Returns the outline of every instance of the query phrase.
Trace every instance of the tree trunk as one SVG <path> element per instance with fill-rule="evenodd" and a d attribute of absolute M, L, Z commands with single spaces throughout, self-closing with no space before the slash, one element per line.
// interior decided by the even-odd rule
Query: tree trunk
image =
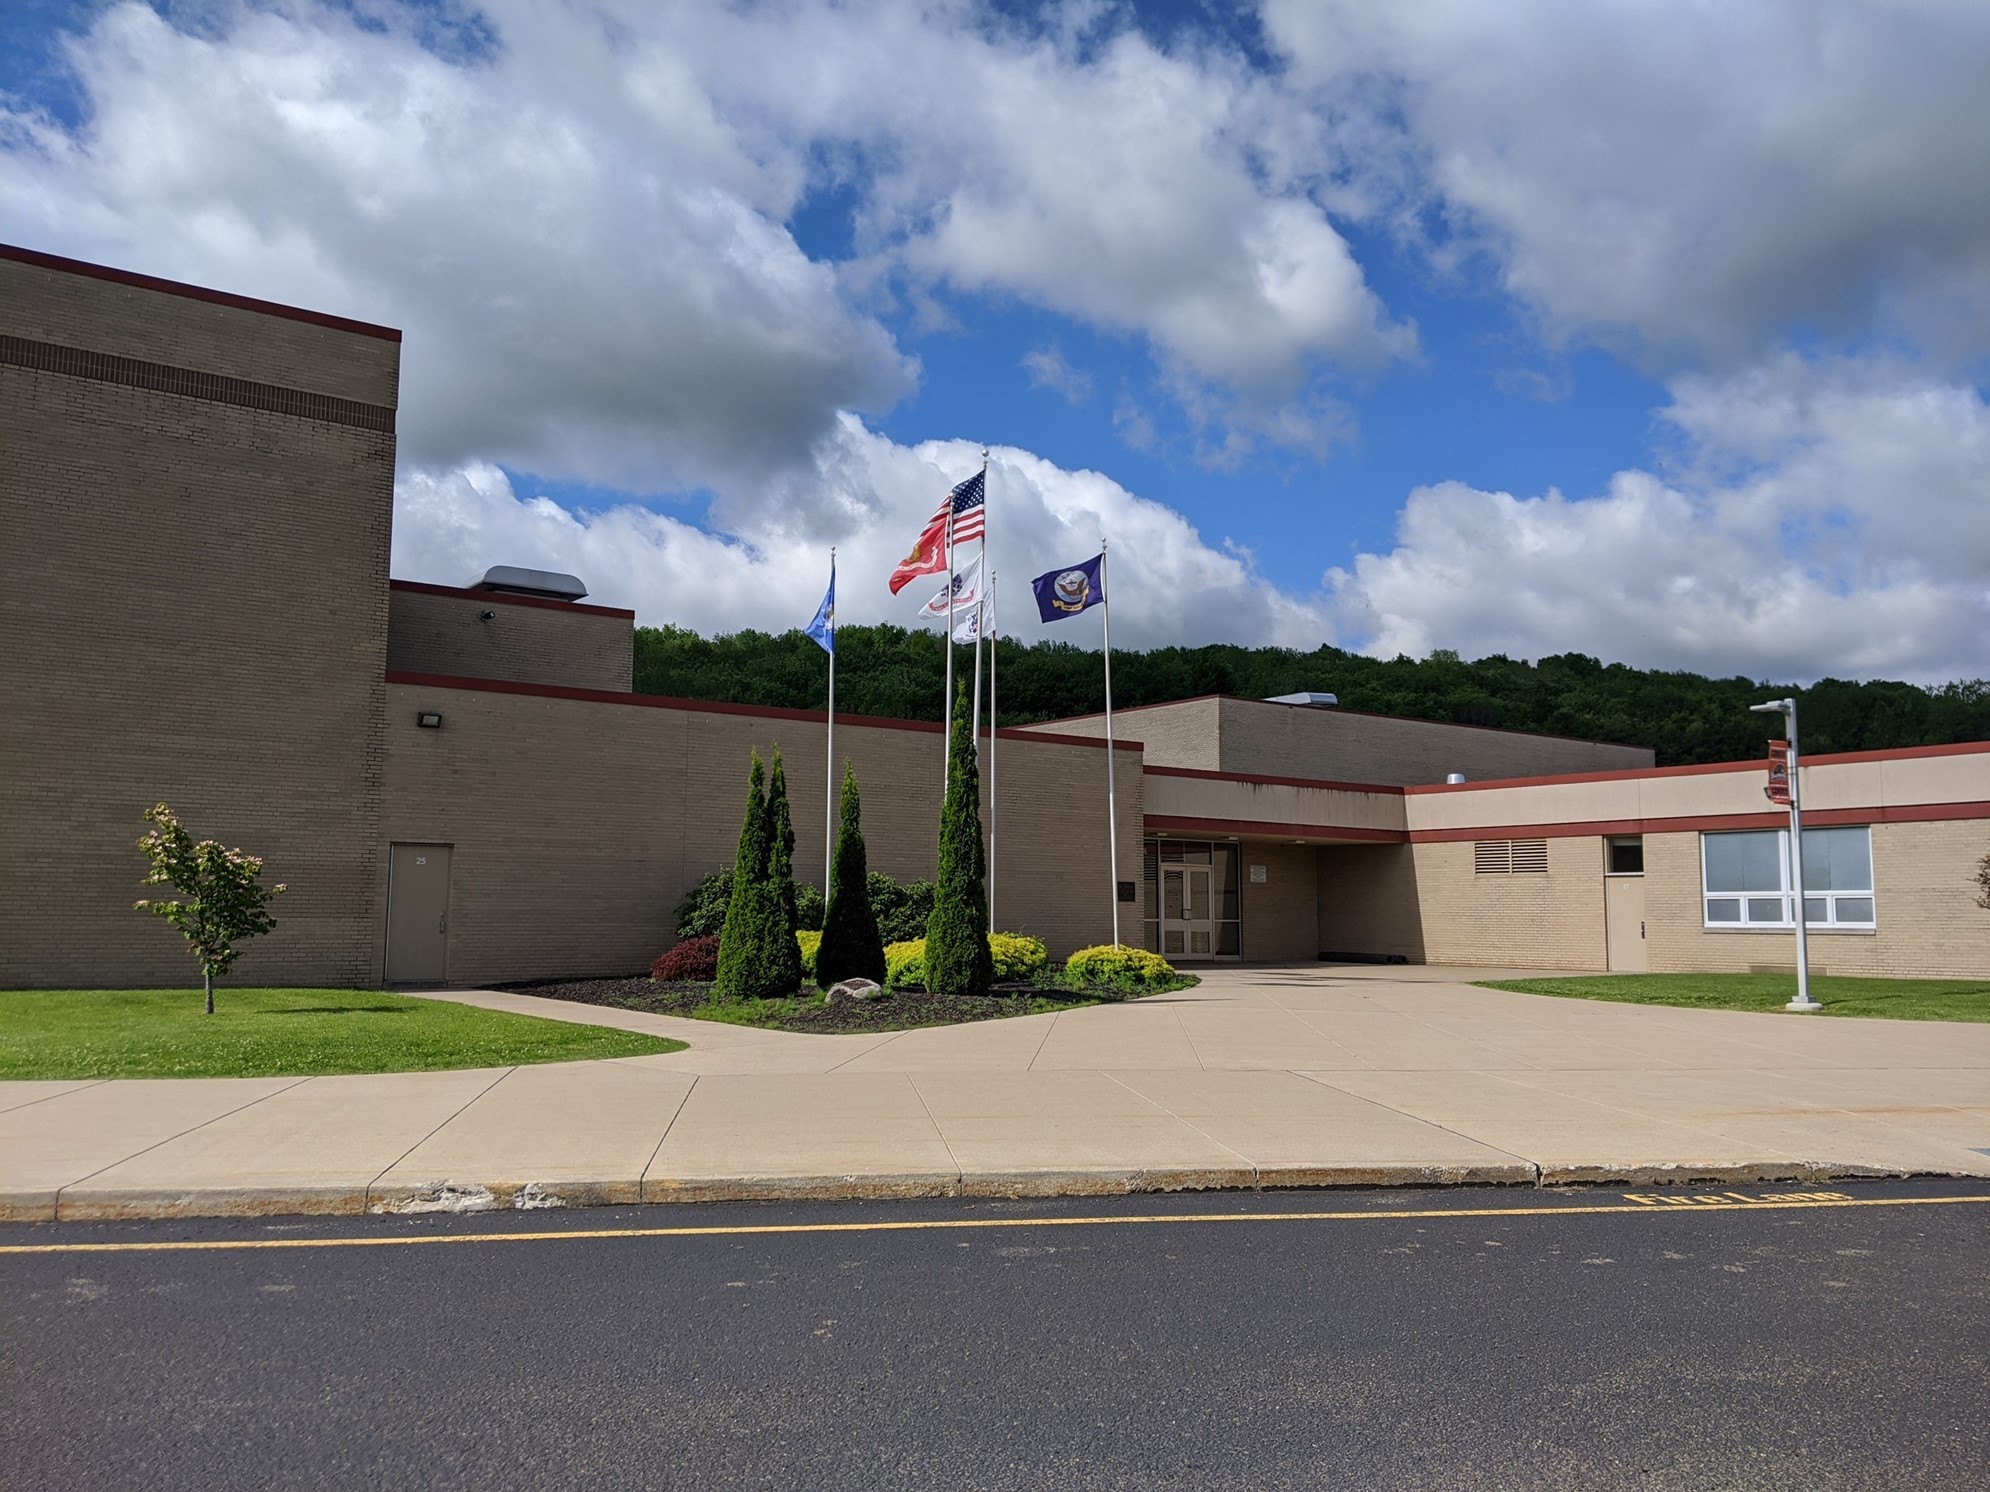
<path fill-rule="evenodd" d="M 212 975 L 209 971 L 203 969 L 203 976 L 205 996 L 205 1014 L 211 1016 L 214 1012 L 214 1001 Z"/>

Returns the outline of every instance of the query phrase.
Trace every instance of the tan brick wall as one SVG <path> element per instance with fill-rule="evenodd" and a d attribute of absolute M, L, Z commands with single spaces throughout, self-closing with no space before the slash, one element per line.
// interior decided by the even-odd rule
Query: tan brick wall
<path fill-rule="evenodd" d="M 1597 837 L 1549 838 L 1547 874 L 1475 875 L 1473 843 L 1464 841 L 1414 844 L 1415 882 L 1427 963 L 1601 971 L 1606 966 L 1602 839 Z"/>
<path fill-rule="evenodd" d="M 1120 712 L 1114 718 L 1116 735 L 1142 742 L 1148 764 L 1256 775 L 1296 777 L 1399 786 L 1442 782 L 1446 774 L 1460 770 L 1473 780 L 1521 776 L 1638 769 L 1653 765 L 1654 752 L 1643 748 L 1214 696 Z M 1101 716 L 1084 716 L 1031 728 L 1097 736 L 1104 732 Z"/>
<path fill-rule="evenodd" d="M 633 619 L 592 610 L 522 604 L 494 594 L 447 595 L 395 586 L 390 592 L 386 667 L 393 671 L 495 679 L 628 693 L 633 679 Z"/>
<path fill-rule="evenodd" d="M 1117 740 L 1141 742 L 1145 763 L 1210 770 L 1219 770 L 1218 719 L 1219 700 L 1209 698 L 1116 712 L 1112 721 Z M 1033 731 L 1104 738 L 1104 716 L 1093 715 L 1031 725 Z"/>
<path fill-rule="evenodd" d="M 392 407 L 397 405 L 400 343 L 255 311 L 0 259 L 0 307 L 5 307 L 5 334 Z"/>
<path fill-rule="evenodd" d="M 231 980 L 357 984 L 377 979 L 381 707 L 394 446 L 392 435 L 19 367 L 0 366 L 0 618 L 8 650 L 0 690 L 0 986 L 198 984 L 185 944 L 166 924 L 130 909 L 141 892 L 140 812 L 167 799 L 193 831 L 265 855 L 268 879 L 289 882 L 274 934 L 251 944 Z M 0 332 L 391 404 L 398 347 L 390 342 L 0 261 Z"/>
<path fill-rule="evenodd" d="M 1897 977 L 1990 977 L 1990 913 L 1973 905 L 1973 868 L 1990 846 L 1990 820 L 1953 820 L 1922 823 L 1878 824 L 1871 828 L 1876 895 L 1875 932 L 1809 930 L 1811 967 L 1833 974 Z M 1715 930 L 1704 928 L 1699 839 L 1695 832 L 1645 836 L 1646 887 L 1650 958 L 1653 971 L 1745 971 L 1753 965 L 1795 967 L 1794 931 L 1758 932 Z"/>
<path fill-rule="evenodd" d="M 1314 847 L 1261 843 L 1240 844 L 1241 931 L 1244 960 L 1253 963 L 1314 961 L 1319 953 L 1316 854 Z M 1250 866 L 1263 865 L 1267 871 L 1265 884 L 1252 884 Z"/>
<path fill-rule="evenodd" d="M 1320 952 L 1401 956 L 1411 962 L 1424 962 L 1425 950 L 1418 903 L 1415 854 L 1408 844 L 1365 846 L 1321 846 L 1318 851 L 1318 935 Z"/>
<path fill-rule="evenodd" d="M 1221 770 L 1246 774 L 1305 777 L 1393 785 L 1441 782 L 1449 772 L 1462 772 L 1472 780 L 1517 776 L 1632 769 L 1652 766 L 1655 755 L 1647 748 L 1595 743 L 1462 726 L 1226 698 L 1221 701 Z"/>
<path fill-rule="evenodd" d="M 823 731 L 820 722 L 409 685 L 388 687 L 388 772 L 383 840 L 453 844 L 449 980 L 462 983 L 637 971 L 671 942 L 673 908 L 699 877 L 733 860 L 751 749 L 783 748 L 796 831 L 796 878 L 821 883 L 825 833 Z M 997 924 L 1042 936 L 1056 955 L 1110 938 L 1109 880 L 1103 843 L 1104 755 L 1099 748 L 1003 739 L 1001 746 Z M 864 828 L 871 866 L 905 880 L 934 874 L 942 762 L 938 732 L 838 724 L 837 754 L 855 763 L 865 798 Z M 1121 878 L 1138 880 L 1141 787 L 1138 753 L 1121 751 L 1118 782 Z M 442 710 L 445 727 L 424 731 L 413 724 L 417 709 Z"/>

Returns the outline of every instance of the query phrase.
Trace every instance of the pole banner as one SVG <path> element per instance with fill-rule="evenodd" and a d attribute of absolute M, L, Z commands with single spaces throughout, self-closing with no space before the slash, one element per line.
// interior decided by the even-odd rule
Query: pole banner
<path fill-rule="evenodd" d="M 1787 740 L 1777 739 L 1768 742 L 1768 779 L 1764 791 L 1770 802 L 1786 806 L 1791 803 L 1790 780 L 1788 762 L 1789 748 Z"/>

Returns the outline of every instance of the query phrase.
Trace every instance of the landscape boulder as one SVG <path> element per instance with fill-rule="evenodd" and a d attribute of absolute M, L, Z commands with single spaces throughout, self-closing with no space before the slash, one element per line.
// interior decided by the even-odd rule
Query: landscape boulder
<path fill-rule="evenodd" d="M 886 993 L 876 982 L 862 978 L 854 978 L 834 984 L 826 992 L 826 1003 L 833 1005 L 855 1001 L 871 1000 L 881 997 Z"/>

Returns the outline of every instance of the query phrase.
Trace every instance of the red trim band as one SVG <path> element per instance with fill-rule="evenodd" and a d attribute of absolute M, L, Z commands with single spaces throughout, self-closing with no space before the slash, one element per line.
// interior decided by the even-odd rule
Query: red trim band
<path fill-rule="evenodd" d="M 1251 774 L 1230 773 L 1200 769 L 1147 765 L 1143 769 L 1146 776 L 1165 776 L 1260 785 L 1275 785 L 1311 789 L 1401 796 L 1406 790 L 1401 786 Z"/>
<path fill-rule="evenodd" d="M 505 592 L 447 586 L 396 579 L 389 579 L 390 589 L 486 602 L 568 611 L 626 619 L 633 623 L 636 613 L 632 610 L 605 607 L 578 601 L 567 602 L 548 598 L 519 595 Z"/>
<path fill-rule="evenodd" d="M 1408 837 L 1413 844 L 1528 838 L 1587 837 L 1780 828 L 1788 823 L 1788 813 L 1775 810 L 1759 813 L 1491 826 L 1471 828 L 1411 830 Z M 1806 826 L 1822 827 L 1985 819 L 1990 817 L 1990 801 L 1977 800 L 1952 803 L 1899 805 L 1804 811 Z"/>
<path fill-rule="evenodd" d="M 256 312 L 397 343 L 404 337 L 398 329 L 87 262 L 7 244 L 0 244 L 0 259 L 223 306 Z"/>
<path fill-rule="evenodd" d="M 1238 836 L 1247 835 L 1284 839 L 1305 839 L 1310 842 L 1406 843 L 1411 838 L 1405 831 L 1395 830 L 1257 821 L 1245 821 L 1148 814 L 1144 816 L 1144 828 L 1149 834 Z"/>
<path fill-rule="evenodd" d="M 520 695 L 545 698 L 673 710 L 822 723 L 825 717 L 811 711 L 559 686 L 460 676 L 435 675 L 389 670 L 384 675 L 387 684 L 465 691 Z M 1051 745 L 1104 749 L 1102 739 L 1066 736 L 1004 727 L 997 732 L 1000 739 Z M 863 728 L 899 730 L 935 734 L 945 729 L 940 723 L 842 714 L 837 723 Z M 1138 752 L 1144 749 L 1139 741 L 1116 740 L 1117 750 Z"/>

